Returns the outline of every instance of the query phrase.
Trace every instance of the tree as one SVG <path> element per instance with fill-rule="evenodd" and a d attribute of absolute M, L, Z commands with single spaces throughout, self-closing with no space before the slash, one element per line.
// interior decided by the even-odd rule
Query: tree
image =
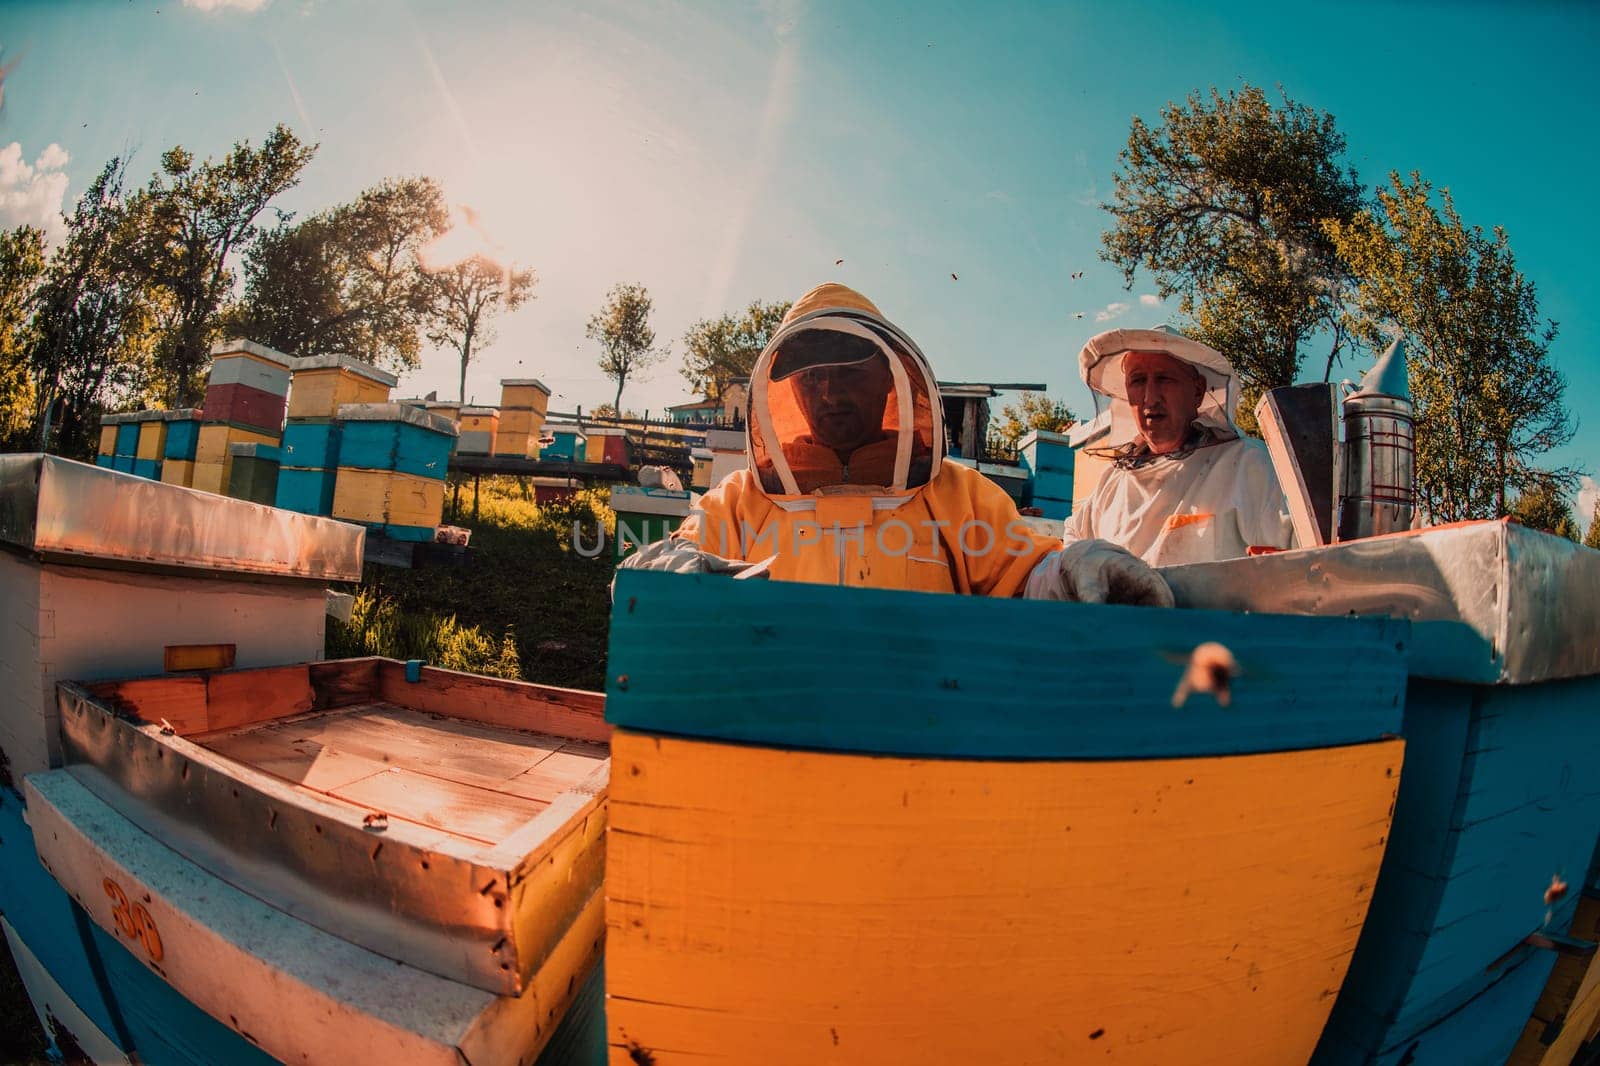
<path fill-rule="evenodd" d="M 31 336 L 31 322 L 36 296 L 44 272 L 43 233 L 35 227 L 22 226 L 0 234 L 0 447 L 20 443 L 31 424 L 33 391 L 28 360 Z"/>
<path fill-rule="evenodd" d="M 475 352 L 492 344 L 496 336 L 492 323 L 496 314 L 516 310 L 529 298 L 536 279 L 533 270 L 502 266 L 483 254 L 478 254 L 449 266 L 423 273 L 428 308 L 427 337 L 433 344 L 455 350 L 460 358 L 460 401 L 466 403 L 465 383 L 468 367 Z"/>
<path fill-rule="evenodd" d="M 719 403 L 729 383 L 738 378 L 748 378 L 760 353 L 764 349 L 790 308 L 790 302 L 764 303 L 754 300 L 740 316 L 727 315 L 694 323 L 684 335 L 685 354 L 680 371 L 695 392 Z"/>
<path fill-rule="evenodd" d="M 1526 527 L 1552 533 L 1574 541 L 1580 541 L 1580 530 L 1569 506 L 1559 486 L 1553 480 L 1541 478 L 1534 481 L 1520 494 L 1510 510 L 1510 516 Z"/>
<path fill-rule="evenodd" d="M 394 178 L 361 193 L 355 201 L 263 233 L 245 256 L 246 294 L 229 316 L 230 330 L 299 356 L 343 352 L 401 370 L 419 365 L 420 334 L 429 309 L 429 290 L 419 258 L 420 249 L 447 229 L 448 215 L 441 189 L 431 178 Z"/>
<path fill-rule="evenodd" d="M 585 334 L 601 346 L 601 354 L 598 364 L 603 373 L 618 384 L 612 405 L 613 409 L 621 411 L 621 395 L 629 378 L 637 376 L 666 357 L 668 349 L 655 349 L 655 330 L 648 324 L 654 303 L 643 285 L 618 283 L 610 290 L 600 311 L 589 319 Z"/>
<path fill-rule="evenodd" d="M 93 452 L 96 417 L 110 397 L 144 398 L 151 384 L 157 325 L 163 311 L 171 311 L 161 292 L 152 291 L 137 273 L 124 268 L 123 247 L 129 221 L 124 196 L 126 160 L 113 157 L 76 202 L 63 239 L 51 253 L 36 303 L 29 358 L 35 399 L 32 434 L 35 448 L 86 457 Z"/>
<path fill-rule="evenodd" d="M 199 399 L 201 368 L 206 364 L 223 302 L 233 286 L 229 257 L 247 249 L 259 232 L 254 222 L 275 196 L 296 185 L 300 171 L 315 152 L 315 146 L 304 146 L 288 128 L 279 124 L 256 150 L 247 142 L 239 143 L 219 162 L 196 163 L 192 154 L 177 146 L 162 154 L 160 170 L 128 205 L 128 235 L 123 244 L 128 267 L 165 295 L 168 311 L 156 360 L 166 401 L 178 406 Z"/>
<path fill-rule="evenodd" d="M 1329 226 L 1330 235 L 1359 280 L 1347 323 L 1354 336 L 1375 349 L 1396 333 L 1407 337 L 1411 387 L 1417 415 L 1416 460 L 1418 499 L 1436 523 L 1507 515 L 1509 495 L 1548 480 L 1568 488 L 1576 473 L 1570 469 L 1541 470 L 1535 460 L 1570 440 L 1574 429 L 1564 404 L 1565 381 L 1548 356 L 1558 330 L 1554 321 L 1540 321 L 1535 287 L 1518 271 L 1506 232 L 1497 227 L 1490 234 L 1462 223 L 1448 190 L 1440 190 L 1440 209 L 1433 207 L 1433 187 L 1414 172 L 1406 182 L 1394 173 L 1372 211 Z"/>
<path fill-rule="evenodd" d="M 1600 549 L 1600 501 L 1597 501 L 1591 515 L 1587 531 L 1583 539 L 1584 546 Z"/>
<path fill-rule="evenodd" d="M 1130 290 L 1139 269 L 1151 272 L 1163 297 L 1179 295 L 1188 333 L 1230 356 L 1244 384 L 1242 410 L 1248 413 L 1262 390 L 1293 383 L 1299 371 L 1302 345 L 1315 335 L 1329 335 L 1328 373 L 1346 343 L 1340 311 L 1347 275 L 1324 228 L 1328 220 L 1349 221 L 1361 207 L 1364 195 L 1355 171 L 1342 162 L 1347 145 L 1332 116 L 1284 98 L 1275 109 L 1261 89 L 1247 85 L 1239 92 L 1191 94 L 1184 104 L 1168 104 L 1155 128 L 1134 117 L 1111 203 L 1103 205 L 1115 222 L 1102 236 L 1101 258 L 1119 267 Z"/>
<path fill-rule="evenodd" d="M 1053 432 L 1065 432 L 1077 421 L 1065 401 L 1050 398 L 1046 394 L 1023 390 L 1016 401 L 1002 406 L 999 423 L 993 429 L 993 437 L 1005 451 L 1013 451 L 1024 436 L 1035 429 Z"/>

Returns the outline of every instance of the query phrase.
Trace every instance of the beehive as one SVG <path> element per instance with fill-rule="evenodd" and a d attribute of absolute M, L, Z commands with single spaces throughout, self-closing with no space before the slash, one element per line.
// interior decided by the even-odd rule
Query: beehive
<path fill-rule="evenodd" d="M 686 490 L 672 490 L 623 484 L 611 487 L 610 504 L 616 515 L 616 535 L 614 539 L 614 553 L 619 559 L 631 554 L 640 547 L 666 538 L 681 525 L 691 506 L 690 492 Z"/>
<path fill-rule="evenodd" d="M 563 460 L 570 462 L 580 462 L 585 460 L 586 438 L 584 430 L 575 423 L 547 423 L 542 428 L 541 437 L 552 442 L 547 444 L 541 444 L 540 453 L 543 458 Z"/>
<path fill-rule="evenodd" d="M 629 447 L 625 429 L 612 427 L 589 427 L 587 432 L 584 454 L 585 461 L 592 463 L 608 463 L 625 466 L 629 465 Z"/>
<path fill-rule="evenodd" d="M 250 442 L 230 444 L 230 467 L 226 494 L 235 498 L 270 505 L 275 502 L 280 461 L 280 449 L 276 446 Z"/>
<path fill-rule="evenodd" d="M 459 437 L 456 450 L 463 455 L 492 455 L 499 427 L 499 411 L 491 407 L 464 406 L 459 409 Z"/>
<path fill-rule="evenodd" d="M 220 342 L 212 347 L 212 364 L 206 391 L 202 418 L 207 423 L 224 422 L 277 435 L 282 428 L 290 376 L 291 357 L 251 341 L 234 339 Z"/>
<path fill-rule="evenodd" d="M 269 433 L 225 423 L 206 423 L 199 428 L 191 487 L 223 495 L 230 482 L 232 461 L 231 446 L 240 443 L 253 443 L 275 446 L 281 441 L 277 433 Z"/>
<path fill-rule="evenodd" d="M 386 403 L 397 380 L 395 376 L 370 364 L 342 354 L 328 354 L 295 359 L 291 365 L 292 375 L 287 410 L 288 418 L 333 418 L 339 407 L 349 404 Z"/>
<path fill-rule="evenodd" d="M 338 411 L 339 431 L 337 467 L 332 506 L 332 516 L 373 526 L 396 540 L 431 540 L 441 519 L 450 448 L 456 433 L 451 421 L 404 404 L 366 404 L 342 406 Z"/>

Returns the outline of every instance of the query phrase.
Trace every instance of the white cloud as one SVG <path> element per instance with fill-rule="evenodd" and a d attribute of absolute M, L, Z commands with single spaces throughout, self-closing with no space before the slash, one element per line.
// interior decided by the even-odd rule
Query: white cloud
<path fill-rule="evenodd" d="M 222 10 L 234 10 L 250 13 L 257 11 L 265 6 L 270 0 L 182 0 L 185 6 L 208 12 Z"/>
<path fill-rule="evenodd" d="M 1591 519 L 1595 512 L 1596 503 L 1600 501 L 1600 484 L 1592 477 L 1585 475 L 1581 479 L 1577 505 L 1576 520 L 1583 532 L 1587 533 Z"/>
<path fill-rule="evenodd" d="M 1117 318 L 1129 310 L 1132 305 L 1119 301 L 1110 303 L 1095 313 L 1094 320 L 1098 322 L 1105 322 Z"/>
<path fill-rule="evenodd" d="M 50 144 L 31 165 L 24 159 L 20 143 L 15 141 L 0 149 L 0 227 L 7 229 L 28 224 L 43 230 L 48 241 L 54 242 L 64 234 L 65 224 L 61 214 L 69 178 L 63 170 L 70 158 L 68 153 L 57 144 Z"/>
<path fill-rule="evenodd" d="M 1139 295 L 1138 299 L 1140 304 L 1147 307 L 1155 307 L 1159 306 L 1163 303 L 1162 299 L 1159 295 L 1151 293 L 1145 293 Z"/>

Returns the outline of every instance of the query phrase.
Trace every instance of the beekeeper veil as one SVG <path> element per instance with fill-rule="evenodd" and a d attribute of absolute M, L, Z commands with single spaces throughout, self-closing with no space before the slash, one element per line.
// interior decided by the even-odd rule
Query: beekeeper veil
<path fill-rule="evenodd" d="M 806 495 L 818 492 L 843 492 L 879 495 L 905 493 L 926 484 L 937 473 L 944 449 L 942 412 L 934 376 L 918 347 L 861 295 L 841 285 L 827 284 L 812 290 L 795 303 L 757 360 L 751 375 L 748 424 L 750 468 L 771 495 Z"/>
<path fill-rule="evenodd" d="M 1150 329 L 1117 329 L 1099 333 L 1087 342 L 1078 356 L 1081 376 L 1094 395 L 1097 413 L 1109 405 L 1112 420 L 1108 434 L 1096 450 L 1127 452 L 1138 438 L 1138 424 L 1127 397 L 1123 361 L 1132 352 L 1162 352 L 1182 361 L 1201 375 L 1206 385 L 1193 424 L 1202 431 L 1202 443 L 1217 443 L 1240 436 L 1231 416 L 1238 402 L 1238 377 L 1228 360 L 1214 349 L 1165 326 Z"/>

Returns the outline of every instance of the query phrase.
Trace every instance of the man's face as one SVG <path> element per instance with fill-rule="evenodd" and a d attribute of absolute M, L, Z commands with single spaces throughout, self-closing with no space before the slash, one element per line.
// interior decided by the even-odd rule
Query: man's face
<path fill-rule="evenodd" d="M 1165 353 L 1153 352 L 1132 352 L 1125 355 L 1123 365 L 1127 398 L 1134 414 L 1141 439 L 1155 454 L 1166 454 L 1177 450 L 1183 445 L 1205 389 L 1203 377 L 1187 363 Z"/>
<path fill-rule="evenodd" d="M 878 354 L 863 362 L 850 365 L 811 368 L 797 373 L 794 378 L 799 406 L 817 442 L 836 451 L 848 452 L 881 438 L 884 407 L 894 382 L 885 356 Z"/>

